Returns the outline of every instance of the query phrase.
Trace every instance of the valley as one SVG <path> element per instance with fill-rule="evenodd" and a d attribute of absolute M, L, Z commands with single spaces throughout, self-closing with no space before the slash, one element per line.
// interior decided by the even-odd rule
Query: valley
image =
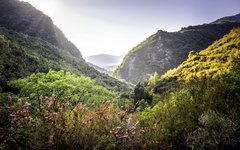
<path fill-rule="evenodd" d="M 126 150 L 149 149 L 240 149 L 240 143 L 240 14 L 229 16 L 223 16 L 215 21 L 198 25 L 191 25 L 175 32 L 164 31 L 160 29 L 145 40 L 133 48 L 125 55 L 111 55 L 100 52 L 100 54 L 83 57 L 80 49 L 71 42 L 60 28 L 55 25 L 51 17 L 36 8 L 28 2 L 16 0 L 0 0 L 0 7 L 0 139 L 0 149 L 68 149 L 72 150 L 83 149 L 122 149 Z M 74 4 L 73 9 L 83 6 L 89 9 L 90 15 L 94 14 L 93 10 L 87 7 L 94 3 L 70 1 Z M 100 4 L 93 7 L 107 9 L 106 5 Z M 106 16 L 98 14 L 99 20 L 107 20 Z M 59 4 L 59 8 L 70 11 L 64 7 Z M 91 41 L 92 46 L 98 42 Z M 109 5 L 114 6 L 113 0 Z"/>

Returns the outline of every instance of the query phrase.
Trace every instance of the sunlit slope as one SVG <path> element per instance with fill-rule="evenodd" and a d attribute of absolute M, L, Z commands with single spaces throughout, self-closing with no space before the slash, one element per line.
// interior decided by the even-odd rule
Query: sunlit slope
<path fill-rule="evenodd" d="M 162 76 L 163 79 L 171 78 L 175 78 L 179 80 L 183 80 L 188 81 L 196 79 L 209 78 L 214 78 L 231 70 L 233 66 L 233 61 L 240 57 L 240 28 L 236 28 L 232 30 L 231 31 L 231 32 L 219 40 L 215 42 L 206 49 L 198 53 L 198 52 L 191 51 L 188 56 L 189 58 L 176 68 L 167 72 L 167 73 Z"/>

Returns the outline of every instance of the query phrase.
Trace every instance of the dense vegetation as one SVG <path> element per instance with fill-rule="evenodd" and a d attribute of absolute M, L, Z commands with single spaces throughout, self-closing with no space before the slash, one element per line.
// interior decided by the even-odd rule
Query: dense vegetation
<path fill-rule="evenodd" d="M 206 49 L 200 52 L 191 51 L 188 56 L 189 58 L 185 61 L 178 67 L 169 71 L 165 74 L 164 73 L 163 78 L 178 78 L 178 80 L 183 80 L 188 81 L 196 79 L 208 78 L 210 77 L 214 78 L 221 74 L 228 72 L 233 67 L 233 61 L 236 61 L 236 57 L 240 57 L 240 37 L 239 39 L 240 32 L 240 28 L 237 28 L 233 30 L 228 34 L 221 39 L 215 42 L 210 46 Z M 234 64 L 239 63 L 238 61 Z"/>
<path fill-rule="evenodd" d="M 40 96 L 50 96 L 49 93 L 56 95 L 60 99 L 65 99 L 66 97 L 71 96 L 71 103 L 81 103 L 85 106 L 92 106 L 94 107 L 114 98 L 116 93 L 109 91 L 105 88 L 101 86 L 97 85 L 95 81 L 88 77 L 82 76 L 79 77 L 75 75 L 70 74 L 69 72 L 65 73 L 64 71 L 54 72 L 56 71 L 50 71 L 46 74 L 42 73 L 33 74 L 28 77 L 14 81 L 9 82 L 10 85 L 15 88 L 20 89 L 19 96 L 24 99 L 31 100 L 35 100 L 40 98 Z M 30 102 L 33 103 L 35 102 Z"/>
<path fill-rule="evenodd" d="M 98 85 L 90 78 L 76 75 L 62 71 L 51 71 L 47 73 L 36 73 L 22 79 L 15 80 L 8 82 L 9 87 L 13 88 L 15 93 L 1 93 L 1 107 L 0 114 L 1 118 L 0 135 L 0 149 L 232 149 L 236 149 L 240 147 L 240 130 L 239 126 L 240 120 L 240 68 L 239 47 L 240 29 L 237 28 L 202 52 L 198 53 L 190 52 L 189 59 L 176 69 L 179 74 L 175 78 L 174 73 L 168 73 L 164 76 L 160 78 L 157 72 L 147 83 L 139 83 L 131 93 L 114 93 L 109 91 L 105 88 Z M 223 71 L 220 73 L 211 73 L 199 78 L 193 78 L 189 81 L 186 75 L 198 73 L 199 70 L 190 68 L 195 68 L 195 64 L 202 67 L 201 71 L 207 72 L 216 66 Z M 165 84 L 165 80 L 171 80 L 166 88 L 170 89 L 174 85 L 179 85 L 171 90 L 164 90 L 160 92 L 156 91 L 156 88 Z M 182 65 L 189 64 L 184 71 Z M 6 40 L 2 46 L 8 46 Z M 193 60 L 196 56 L 201 58 Z M 225 54 L 228 59 L 224 59 Z M 210 64 L 205 68 L 206 64 Z"/>

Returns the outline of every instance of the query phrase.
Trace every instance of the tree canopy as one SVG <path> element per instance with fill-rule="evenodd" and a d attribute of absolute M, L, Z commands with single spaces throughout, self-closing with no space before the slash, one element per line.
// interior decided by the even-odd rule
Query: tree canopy
<path fill-rule="evenodd" d="M 17 80 L 11 81 L 10 80 L 9 85 L 20 89 L 19 96 L 24 97 L 30 99 L 37 99 L 41 96 L 53 96 L 51 94 L 56 95 L 59 99 L 64 99 L 69 96 L 71 96 L 71 101 L 75 103 L 81 102 L 86 105 L 90 105 L 99 104 L 114 98 L 115 93 L 107 90 L 107 89 L 101 86 L 97 85 L 95 81 L 88 77 L 82 76 L 77 76 L 68 72 L 60 71 L 57 72 L 52 70 L 47 73 L 39 73 L 33 74 L 25 78 Z"/>

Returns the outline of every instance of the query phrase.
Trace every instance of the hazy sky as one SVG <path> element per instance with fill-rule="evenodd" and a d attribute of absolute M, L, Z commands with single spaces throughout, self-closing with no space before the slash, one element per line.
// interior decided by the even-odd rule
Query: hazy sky
<path fill-rule="evenodd" d="M 31 3 L 31 4 L 51 17 L 56 25 L 64 32 L 68 39 L 74 43 L 80 50 L 83 56 L 104 53 L 118 55 L 126 54 L 131 48 L 135 46 L 152 34 L 156 33 L 160 29 L 168 31 L 178 31 L 183 27 L 211 22 L 219 18 L 240 13 L 240 0 L 23 0 Z"/>

